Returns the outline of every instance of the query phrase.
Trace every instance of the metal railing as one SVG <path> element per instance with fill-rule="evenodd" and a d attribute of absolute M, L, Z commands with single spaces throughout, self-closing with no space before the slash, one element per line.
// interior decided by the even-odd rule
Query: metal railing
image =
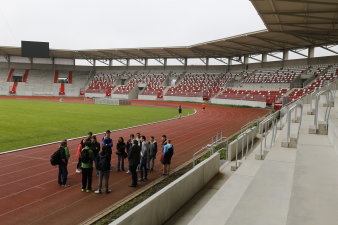
<path fill-rule="evenodd" d="M 316 130 L 318 130 L 318 126 L 319 108 L 319 104 L 320 96 L 324 94 L 327 94 L 326 99 L 327 104 L 325 112 L 324 120 L 326 123 L 327 125 L 332 105 L 332 104 L 334 101 L 335 96 L 334 91 L 330 90 L 331 89 L 327 89 L 325 90 L 320 91 L 316 94 L 315 103 L 315 110 L 314 125 Z"/>
<path fill-rule="evenodd" d="M 304 102 L 303 99 L 301 99 L 297 101 L 289 108 L 287 115 L 287 142 L 289 145 L 291 138 L 291 117 L 292 111 L 296 110 L 295 111 L 295 120 L 297 120 L 297 108 L 300 108 L 299 124 L 297 132 L 296 141 L 298 141 L 301 124 L 302 120 L 303 106 Z"/>
<path fill-rule="evenodd" d="M 202 153 L 208 153 L 211 155 L 215 153 L 214 150 L 215 147 L 222 142 L 227 139 L 227 137 L 223 137 L 223 131 L 218 131 L 215 136 L 212 136 L 211 139 L 211 144 L 209 144 L 203 147 L 199 150 L 194 153 L 192 158 L 193 168 L 196 164 L 196 161 Z M 216 151 L 217 152 L 220 150 Z"/>

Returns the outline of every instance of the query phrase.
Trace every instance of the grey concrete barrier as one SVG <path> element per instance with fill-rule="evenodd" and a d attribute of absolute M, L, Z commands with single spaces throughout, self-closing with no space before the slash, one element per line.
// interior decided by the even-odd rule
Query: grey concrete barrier
<path fill-rule="evenodd" d="M 187 202 L 200 190 L 219 172 L 220 160 L 219 152 L 212 155 L 212 156 L 200 163 L 191 170 L 173 182 L 138 205 L 110 224 L 113 225 L 154 225 L 163 224 L 168 219 L 180 208 Z"/>

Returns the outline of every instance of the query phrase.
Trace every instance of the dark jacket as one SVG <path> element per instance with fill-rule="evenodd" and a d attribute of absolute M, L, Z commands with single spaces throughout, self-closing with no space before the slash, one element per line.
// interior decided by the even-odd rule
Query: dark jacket
<path fill-rule="evenodd" d="M 134 145 L 130 148 L 128 156 L 129 166 L 137 166 L 139 164 L 140 160 L 140 149 L 141 149 L 138 145 Z"/>
<path fill-rule="evenodd" d="M 60 151 L 60 160 L 61 158 L 60 164 L 68 164 L 68 161 L 65 150 L 63 147 L 61 147 L 57 150 Z"/>
<path fill-rule="evenodd" d="M 101 151 L 98 155 L 96 163 L 96 169 L 102 171 L 109 171 L 110 169 L 110 162 L 109 160 L 110 156 L 107 151 Z M 104 162 L 102 166 L 100 161 L 105 162 L 105 164 Z"/>
<path fill-rule="evenodd" d="M 151 158 L 155 158 L 157 153 L 157 147 L 158 149 L 157 143 L 155 140 L 154 142 L 150 142 L 150 156 Z"/>
<path fill-rule="evenodd" d="M 134 140 L 129 139 L 126 144 L 126 150 L 129 155 L 129 151 L 132 146 L 132 141 Z"/>
<path fill-rule="evenodd" d="M 95 159 L 97 157 L 100 151 L 100 143 L 98 142 L 94 143 L 92 143 L 91 146 L 92 151 L 93 151 Z"/>
<path fill-rule="evenodd" d="M 124 142 L 118 142 L 116 146 L 117 149 L 116 154 L 119 155 L 123 155 L 125 153 L 126 145 Z"/>

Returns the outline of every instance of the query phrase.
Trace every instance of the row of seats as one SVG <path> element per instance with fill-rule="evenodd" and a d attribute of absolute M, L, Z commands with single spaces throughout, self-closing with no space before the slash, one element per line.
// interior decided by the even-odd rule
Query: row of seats
<path fill-rule="evenodd" d="M 222 99 L 234 99 L 239 100 L 258 101 L 263 101 L 270 105 L 287 93 L 287 89 L 282 89 L 278 91 L 248 90 L 234 90 L 230 88 L 224 90 L 221 94 L 217 96 L 217 98 Z"/>
<path fill-rule="evenodd" d="M 137 85 L 140 83 L 143 83 L 150 87 L 149 88 L 148 90 L 146 87 L 146 93 L 150 92 L 151 90 L 159 88 L 161 84 L 165 81 L 165 76 L 162 74 L 135 74 L 134 77 L 130 79 L 127 85 L 122 85 L 117 88 L 114 92 L 114 94 L 129 94 L 135 87 Z"/>
<path fill-rule="evenodd" d="M 324 74 L 319 76 L 305 88 L 301 89 L 294 89 L 288 96 L 290 101 L 294 101 L 300 98 L 305 95 L 309 94 L 318 89 L 334 81 L 338 76 L 338 70 L 337 66 L 335 66 L 330 69 Z"/>
<path fill-rule="evenodd" d="M 264 70 L 255 72 L 245 78 L 242 82 L 245 83 L 290 83 L 294 81 L 299 75 L 307 69 L 303 68 L 284 68 L 286 69 Z"/>
<path fill-rule="evenodd" d="M 232 74 L 227 76 L 224 74 L 197 74 L 187 73 L 178 85 L 174 87 L 170 87 L 166 93 L 166 96 L 174 96 L 197 97 L 201 97 L 201 96 L 209 98 L 213 97 L 220 91 L 223 86 L 233 78 Z"/>

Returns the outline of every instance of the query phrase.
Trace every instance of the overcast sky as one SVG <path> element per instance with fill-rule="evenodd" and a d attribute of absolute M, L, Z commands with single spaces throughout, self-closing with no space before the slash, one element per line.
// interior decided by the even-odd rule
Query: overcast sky
<path fill-rule="evenodd" d="M 1 2 L 0 15 L 0 46 L 21 46 L 21 40 L 50 42 L 50 47 L 54 49 L 94 49 L 117 48 L 150 47 L 184 46 L 264 29 L 266 28 L 249 0 L 158 0 L 38 0 L 10 0 Z"/>

